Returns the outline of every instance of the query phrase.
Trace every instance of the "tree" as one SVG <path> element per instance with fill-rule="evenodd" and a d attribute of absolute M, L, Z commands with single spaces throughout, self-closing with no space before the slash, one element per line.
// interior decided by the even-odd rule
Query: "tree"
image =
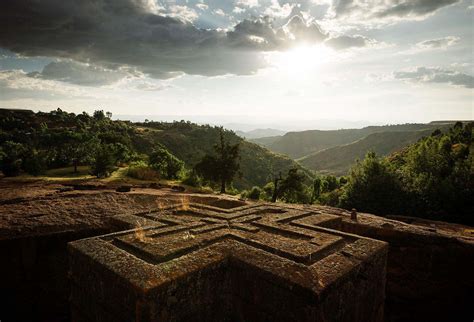
<path fill-rule="evenodd" d="M 291 168 L 288 172 L 284 179 L 281 175 L 277 176 L 274 177 L 272 196 L 272 202 L 276 202 L 277 199 L 280 199 L 286 202 L 293 203 L 307 203 L 311 202 L 311 197 L 308 191 L 308 187 L 304 184 L 305 179 L 305 175 L 300 171 L 296 168 Z"/>
<path fill-rule="evenodd" d="M 91 166 L 91 173 L 99 178 L 107 177 L 113 172 L 115 163 L 113 152 L 109 145 L 102 145 L 96 150 L 93 162 Z"/>
<path fill-rule="evenodd" d="M 378 214 L 383 214 L 388 213 L 393 214 L 400 213 L 405 199 L 401 183 L 395 172 L 390 168 L 388 163 L 384 160 L 379 159 L 374 152 L 369 152 L 362 162 L 357 162 L 355 166 L 351 169 L 347 185 L 345 187 L 340 202 L 341 206 L 347 209 L 357 208 L 357 210 L 370 212 Z"/>
<path fill-rule="evenodd" d="M 6 141 L 2 146 L 2 151 L 3 158 L 2 156 L 0 167 L 2 171 L 5 176 L 18 176 L 20 172 L 22 164 L 22 156 L 25 151 L 25 147 L 21 144 L 16 142 L 10 141 Z"/>
<path fill-rule="evenodd" d="M 240 149 L 239 151 L 240 142 L 233 144 L 226 140 L 224 130 L 220 127 L 220 138 L 219 143 L 214 145 L 214 155 L 207 155 L 197 164 L 195 168 L 198 174 L 199 174 L 205 179 L 216 183 L 220 183 L 220 193 L 226 193 L 226 186 L 232 182 L 240 167 L 239 163 L 240 157 Z"/>
<path fill-rule="evenodd" d="M 31 149 L 25 154 L 22 166 L 23 170 L 27 172 L 29 174 L 36 176 L 45 172 L 47 167 L 46 162 L 46 157 L 44 151 L 38 151 L 35 149 Z"/>
<path fill-rule="evenodd" d="M 305 178 L 304 174 L 300 172 L 297 168 L 293 168 L 289 170 L 287 175 L 281 182 L 279 190 L 279 194 L 285 202 L 294 203 L 310 203 L 310 198 L 307 187 L 304 183 Z"/>
<path fill-rule="evenodd" d="M 93 114 L 93 118 L 99 121 L 104 120 L 106 118 L 105 114 L 103 110 L 95 110 Z"/>
<path fill-rule="evenodd" d="M 322 181 L 320 177 L 316 177 L 313 182 L 313 186 L 311 199 L 311 203 L 313 203 L 317 200 L 318 200 L 321 194 L 321 190 L 322 186 L 321 187 Z"/>
<path fill-rule="evenodd" d="M 320 192 L 330 192 L 338 188 L 338 182 L 336 177 L 331 175 L 329 175 L 324 177 L 321 183 L 322 187 L 322 191 Z"/>
<path fill-rule="evenodd" d="M 113 118 L 112 117 L 112 112 L 108 111 L 106 113 L 106 117 L 109 119 Z"/>
<path fill-rule="evenodd" d="M 283 180 L 282 177 L 281 172 L 279 172 L 279 176 L 274 176 L 273 185 L 273 189 L 271 201 L 274 202 L 276 202 L 279 196 L 280 192 L 280 188 L 279 183 Z"/>
<path fill-rule="evenodd" d="M 177 179 L 184 166 L 184 162 L 180 160 L 175 156 L 168 151 L 165 147 L 161 145 L 157 145 L 152 152 L 149 157 L 149 165 L 163 177 L 167 179 Z"/>
<path fill-rule="evenodd" d="M 88 132 L 76 132 L 68 131 L 63 134 L 63 149 L 66 155 L 72 162 L 74 169 L 74 173 L 77 173 L 77 169 L 79 165 L 83 162 L 90 162 L 93 156 L 95 151 L 99 144 L 98 138 L 92 137 Z"/>

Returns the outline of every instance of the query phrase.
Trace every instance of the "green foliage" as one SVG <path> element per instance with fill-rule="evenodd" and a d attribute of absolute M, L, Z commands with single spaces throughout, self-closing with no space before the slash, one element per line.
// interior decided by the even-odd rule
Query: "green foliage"
<path fill-rule="evenodd" d="M 184 121 L 168 123 L 162 122 L 134 123 L 123 121 L 114 121 L 96 112 L 96 117 L 83 113 L 79 114 L 69 113 L 59 109 L 47 113 L 43 112 L 38 113 L 0 109 L 0 146 L 9 141 L 22 144 L 26 149 L 44 152 L 47 170 L 73 166 L 77 167 L 91 165 L 95 158 L 97 148 L 101 145 L 113 145 L 114 162 L 119 165 L 126 165 L 134 161 L 145 160 L 157 144 L 161 144 L 172 154 L 184 162 L 187 169 L 192 169 L 207 155 L 215 154 L 213 144 L 220 140 L 220 128 L 207 125 L 199 125 Z M 308 171 L 303 169 L 288 157 L 273 153 L 262 147 L 241 139 L 231 131 L 224 131 L 226 140 L 231 145 L 239 144 L 239 166 L 241 175 L 234 176 L 232 183 L 237 189 L 249 189 L 254 186 L 262 186 L 272 179 L 272 174 L 281 171 L 285 173 L 292 167 L 299 167 L 305 175 L 306 184 L 310 182 L 312 174 Z M 22 157 L 17 163 L 21 169 Z"/>
<path fill-rule="evenodd" d="M 159 178 L 159 174 L 156 171 L 149 167 L 147 163 L 143 161 L 139 161 L 131 164 L 128 168 L 126 173 L 129 177 L 141 180 L 154 180 Z"/>
<path fill-rule="evenodd" d="M 355 208 L 361 211 L 365 211 L 377 214 L 396 213 L 402 204 L 404 199 L 404 195 L 401 184 L 396 175 L 387 162 L 378 158 L 374 152 L 369 152 L 362 162 L 358 162 L 352 169 L 349 178 L 348 184 L 346 185 L 340 202 L 342 207 L 350 209 Z"/>
<path fill-rule="evenodd" d="M 247 196 L 250 199 L 255 200 L 259 200 L 262 192 L 262 189 L 260 187 L 254 186 L 250 191 Z"/>
<path fill-rule="evenodd" d="M 42 174 L 44 174 L 47 168 L 46 159 L 46 153 L 42 151 L 38 151 L 34 149 L 28 151 L 24 158 L 23 162 L 22 167 L 27 173 L 36 176 Z"/>
<path fill-rule="evenodd" d="M 161 177 L 168 179 L 177 179 L 184 167 L 184 162 L 180 160 L 172 154 L 165 148 L 161 145 L 157 145 L 152 152 L 149 157 L 149 166 L 159 173 Z"/>
<path fill-rule="evenodd" d="M 262 199 L 267 201 L 271 201 L 273 194 L 273 193 L 275 186 L 273 182 L 268 182 L 262 189 L 263 193 L 262 195 Z"/>
<path fill-rule="evenodd" d="M 185 176 L 184 177 L 181 182 L 186 185 L 194 187 L 201 187 L 202 185 L 202 178 L 198 175 L 194 169 L 191 170 L 186 172 Z"/>
<path fill-rule="evenodd" d="M 321 193 L 322 189 L 322 181 L 320 177 L 316 177 L 313 181 L 313 186 L 311 198 L 311 203 L 313 203 L 320 198 Z"/>
<path fill-rule="evenodd" d="M 207 125 L 198 125 L 191 123 L 182 121 L 173 123 L 155 122 L 141 123 L 136 125 L 144 127 L 132 137 L 133 144 L 137 150 L 142 153 L 149 153 L 149 148 L 159 142 L 162 144 L 172 153 L 181 160 L 185 162 L 187 168 L 192 170 L 207 155 L 214 155 L 214 143 L 219 142 L 221 128 Z M 241 139 L 231 131 L 224 130 L 225 139 L 232 145 L 239 143 L 240 169 L 241 176 L 234 177 L 233 184 L 237 189 L 249 189 L 253 186 L 262 186 L 272 179 L 272 174 L 281 171 L 286 173 L 291 167 L 299 167 L 305 174 L 305 181 L 310 181 L 311 174 L 308 170 L 303 170 L 295 161 L 285 156 L 273 153 L 260 146 Z M 146 133 L 144 129 L 150 129 Z"/>
<path fill-rule="evenodd" d="M 308 187 L 304 183 L 305 178 L 303 173 L 296 168 L 294 168 L 289 170 L 287 176 L 283 179 L 282 179 L 277 187 L 277 198 L 289 203 L 310 203 L 311 199 L 310 193 Z"/>
<path fill-rule="evenodd" d="M 214 154 L 205 156 L 195 167 L 196 172 L 204 178 L 204 179 L 214 183 L 220 183 L 220 192 L 225 194 L 227 185 L 232 183 L 234 177 L 237 173 L 239 169 L 239 143 L 235 144 L 231 144 L 225 137 L 225 133 L 222 128 L 220 131 L 220 138 L 219 143 L 214 145 Z"/>
<path fill-rule="evenodd" d="M 103 110 L 97 110 L 95 111 L 94 111 L 93 115 L 94 119 L 98 120 L 101 121 L 99 120 L 103 120 L 107 117 L 106 116 Z"/>
<path fill-rule="evenodd" d="M 25 151 L 25 147 L 21 144 L 16 142 L 10 141 L 5 141 L 2 146 L 2 152 L 3 158 L 2 156 L 0 167 L 2 171 L 5 176 L 16 176 L 20 174 L 22 163 L 22 156 Z"/>
<path fill-rule="evenodd" d="M 91 174 L 92 174 L 99 178 L 108 177 L 115 169 L 115 163 L 113 151 L 112 147 L 109 145 L 102 145 L 97 148 L 95 153 L 93 161 L 91 165 Z"/>
<path fill-rule="evenodd" d="M 401 152 L 392 155 L 384 159 L 378 159 L 373 153 L 369 153 L 363 161 L 358 163 L 351 171 L 348 184 L 344 187 L 340 205 L 346 208 L 354 207 L 358 210 L 372 212 L 378 214 L 401 214 L 439 220 L 454 221 L 467 224 L 474 224 L 474 203 L 474 158 L 473 131 L 474 123 L 470 123 L 463 127 L 460 122 L 445 133 L 436 131 L 430 136 L 424 138 Z"/>

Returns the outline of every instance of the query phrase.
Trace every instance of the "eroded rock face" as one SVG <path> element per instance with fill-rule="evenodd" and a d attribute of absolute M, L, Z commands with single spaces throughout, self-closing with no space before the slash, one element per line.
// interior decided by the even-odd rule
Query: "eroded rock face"
<path fill-rule="evenodd" d="M 190 203 L 171 206 L 144 213 L 117 216 L 112 219 L 117 228 L 126 229 L 141 226 L 124 232 L 101 236 L 70 243 L 72 321 L 305 321 L 383 321 L 386 261 L 388 247 L 386 243 L 332 230 L 341 225 L 341 217 L 312 209 L 299 209 L 290 207 L 254 204 L 227 209 L 201 204 Z"/>

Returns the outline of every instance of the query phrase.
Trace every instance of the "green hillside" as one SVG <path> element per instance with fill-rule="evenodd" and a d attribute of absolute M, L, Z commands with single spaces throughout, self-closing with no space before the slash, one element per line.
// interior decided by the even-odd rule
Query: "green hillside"
<path fill-rule="evenodd" d="M 285 154 L 293 158 L 300 158 L 319 151 L 330 148 L 351 143 L 361 139 L 373 133 L 386 132 L 396 132 L 415 131 L 431 129 L 432 130 L 440 126 L 436 124 L 403 124 L 401 125 L 371 126 L 360 129 L 347 129 L 323 131 L 321 130 L 312 130 L 297 132 L 290 132 L 278 138 L 269 140 L 266 138 L 255 139 L 254 142 L 264 145 L 274 152 Z"/>
<path fill-rule="evenodd" d="M 134 145 L 139 152 L 146 153 L 146 148 L 153 145 L 154 141 L 162 144 L 176 156 L 185 162 L 187 167 L 192 167 L 201 160 L 204 155 L 213 152 L 213 145 L 217 142 L 219 135 L 219 128 L 206 125 L 197 125 L 192 123 L 186 122 L 163 123 L 159 122 L 137 123 L 137 125 L 140 133 L 133 138 Z M 241 152 L 240 169 L 242 176 L 236 179 L 234 183 L 235 187 L 239 189 L 249 188 L 256 185 L 261 186 L 272 180 L 273 175 L 279 172 L 286 173 L 290 168 L 295 167 L 301 168 L 306 174 L 309 179 L 311 175 L 310 171 L 304 169 L 293 160 L 286 156 L 274 153 L 263 147 L 251 142 L 244 140 L 231 131 L 226 131 L 227 139 L 232 143 L 241 142 Z"/>
<path fill-rule="evenodd" d="M 421 138 L 431 134 L 433 130 L 423 130 L 419 131 L 411 131 L 401 132 L 397 131 L 387 132 L 373 133 L 361 139 L 349 144 L 337 146 L 320 151 L 314 153 L 297 160 L 303 166 L 320 173 L 338 175 L 346 175 L 348 171 L 354 163 L 356 159 L 363 159 L 367 152 L 372 151 L 379 155 L 384 156 L 400 150 L 410 144 L 414 143 Z"/>
<path fill-rule="evenodd" d="M 30 156 L 41 156 L 43 170 L 55 169 L 73 165 L 78 166 L 91 164 L 89 158 L 84 157 L 88 151 L 102 145 L 108 145 L 119 151 L 123 157 L 119 163 L 127 163 L 134 159 L 146 159 L 157 144 L 162 144 L 173 154 L 184 162 L 186 168 L 190 169 L 202 159 L 204 155 L 213 153 L 213 145 L 218 142 L 220 129 L 206 125 L 199 125 L 184 121 L 170 123 L 160 122 L 135 123 L 124 121 L 115 121 L 101 112 L 93 115 L 68 113 L 59 109 L 50 113 L 16 110 L 0 109 L 0 164 L 2 160 L 3 151 L 15 149 L 19 153 L 18 160 L 24 159 L 23 165 L 30 161 Z M 231 131 L 224 131 L 228 141 L 234 143 L 240 142 L 240 168 L 241 176 L 235 179 L 234 186 L 239 189 L 248 189 L 256 185 L 261 186 L 272 180 L 273 175 L 286 172 L 293 167 L 301 168 L 309 180 L 311 172 L 304 169 L 293 160 L 286 156 L 274 153 L 256 144 L 246 141 Z"/>

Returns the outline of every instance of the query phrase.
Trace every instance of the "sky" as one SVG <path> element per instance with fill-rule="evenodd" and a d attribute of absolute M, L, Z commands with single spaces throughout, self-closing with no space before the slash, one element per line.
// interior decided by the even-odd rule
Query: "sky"
<path fill-rule="evenodd" d="M 4 0 L 0 4 L 0 107 L 48 111 L 57 108 L 77 113 L 103 109 L 116 115 L 149 116 L 165 115 L 180 118 L 217 120 L 222 123 L 250 123 L 262 126 L 315 127 L 318 120 L 330 120 L 335 127 L 350 123 L 387 124 L 452 119 L 474 119 L 474 68 L 473 62 L 474 1 L 465 0 L 154 0 Z"/>

